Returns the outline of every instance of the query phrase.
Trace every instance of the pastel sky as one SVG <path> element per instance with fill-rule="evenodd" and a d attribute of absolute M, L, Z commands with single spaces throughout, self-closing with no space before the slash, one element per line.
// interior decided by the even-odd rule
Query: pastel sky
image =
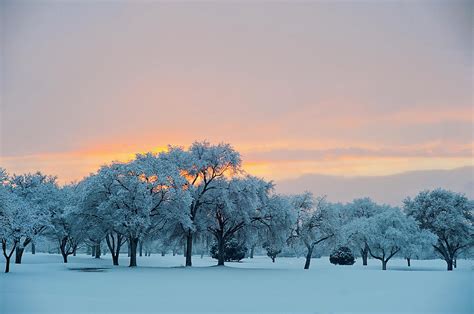
<path fill-rule="evenodd" d="M 422 169 L 449 169 L 473 164 L 473 102 L 472 86 L 473 56 L 473 1 L 318 1 L 301 3 L 279 2 L 210 2 L 94 1 L 1 1 L 1 92 L 0 165 L 12 173 L 40 170 L 58 176 L 61 182 L 79 179 L 111 160 L 127 160 L 137 152 L 162 150 L 167 144 L 188 145 L 196 139 L 230 143 L 243 154 L 245 169 L 250 173 L 279 180 L 311 173 L 342 175 L 383 175 Z"/>

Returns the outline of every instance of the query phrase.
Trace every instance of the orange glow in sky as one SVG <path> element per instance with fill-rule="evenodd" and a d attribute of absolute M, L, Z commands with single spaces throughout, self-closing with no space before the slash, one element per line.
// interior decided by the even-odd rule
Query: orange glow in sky
<path fill-rule="evenodd" d="M 189 146 L 193 141 L 227 142 L 242 154 L 244 168 L 248 173 L 278 181 L 310 174 L 325 174 L 341 176 L 378 176 L 423 169 L 449 169 L 473 165 L 472 22 L 472 3 L 459 1 L 410 1 L 401 5 L 399 1 L 347 1 L 194 3 L 142 1 L 2 1 L 1 57 L 0 165 L 10 173 L 41 171 L 58 176 L 61 183 L 80 179 L 107 163 L 133 159 L 136 153 L 163 151 L 169 145 Z"/>

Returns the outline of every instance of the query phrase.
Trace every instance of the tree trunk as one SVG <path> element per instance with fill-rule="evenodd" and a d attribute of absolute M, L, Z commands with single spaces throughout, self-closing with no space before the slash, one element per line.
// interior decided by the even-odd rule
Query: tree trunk
<path fill-rule="evenodd" d="M 409 258 L 405 259 L 407 260 L 407 264 L 409 268 L 411 265 L 411 259 Z"/>
<path fill-rule="evenodd" d="M 166 253 L 164 252 L 166 251 L 162 251 L 161 254 L 162 257 L 164 257 Z"/>
<path fill-rule="evenodd" d="M 176 255 L 176 251 L 177 250 L 173 249 L 172 254 L 172 256 L 175 256 Z"/>
<path fill-rule="evenodd" d="M 128 257 L 132 256 L 131 255 L 131 246 L 129 241 L 128 243 Z"/>
<path fill-rule="evenodd" d="M 452 271 L 453 269 L 453 259 L 448 259 L 447 261 L 446 259 L 447 265 L 447 269 L 448 271 Z"/>
<path fill-rule="evenodd" d="M 5 273 L 9 273 L 10 269 L 10 257 L 4 257 L 6 258 L 5 269 Z"/>
<path fill-rule="evenodd" d="M 36 251 L 36 247 L 34 242 L 32 242 L 31 247 L 31 251 L 32 255 L 35 255 Z"/>
<path fill-rule="evenodd" d="M 382 270 L 386 270 L 387 268 L 387 261 L 382 260 Z"/>
<path fill-rule="evenodd" d="M 137 254 L 138 238 L 133 238 L 131 236 L 129 240 L 130 244 L 130 262 L 129 267 L 136 267 L 137 265 L 136 257 Z"/>
<path fill-rule="evenodd" d="M 368 256 L 368 250 L 365 246 L 364 249 L 361 249 L 361 255 L 363 263 L 363 266 L 367 266 Z"/>
<path fill-rule="evenodd" d="M 453 264 L 454 268 L 457 268 L 457 259 L 456 257 L 453 261 Z"/>
<path fill-rule="evenodd" d="M 22 258 L 24 251 L 25 248 L 23 247 L 18 247 L 20 246 L 16 247 L 15 254 L 15 264 L 21 264 Z"/>
<path fill-rule="evenodd" d="M 254 254 L 255 246 L 254 244 L 251 248 L 250 254 L 250 258 L 253 259 L 254 258 Z"/>
<path fill-rule="evenodd" d="M 73 250 L 73 256 L 76 256 L 77 248 L 77 246 L 75 246 Z"/>
<path fill-rule="evenodd" d="M 139 256 L 142 257 L 143 253 L 143 242 L 141 241 L 139 241 Z"/>
<path fill-rule="evenodd" d="M 117 239 L 117 245 L 115 251 L 115 255 L 112 249 L 111 252 L 111 253 L 113 260 L 113 265 L 118 267 L 119 263 L 120 250 L 123 243 L 121 242 L 122 240 L 122 236 L 118 236 Z"/>
<path fill-rule="evenodd" d="M 122 239 L 123 241 L 123 236 L 117 233 L 116 234 L 116 241 L 115 238 L 114 233 L 110 233 L 106 235 L 106 243 L 112 256 L 113 265 L 118 267 L 119 263 L 119 258 L 121 246 L 123 245 Z"/>
<path fill-rule="evenodd" d="M 313 249 L 312 247 L 308 247 L 308 252 L 307 252 L 305 264 L 304 269 L 309 269 L 312 256 Z"/>
<path fill-rule="evenodd" d="M 221 235 L 221 237 L 218 238 L 218 266 L 224 266 L 225 258 L 225 248 L 224 241 Z"/>
<path fill-rule="evenodd" d="M 66 263 L 67 263 L 68 250 L 66 250 L 68 240 L 67 238 L 63 238 L 60 242 L 59 245 L 59 249 L 61 254 L 63 258 L 63 262 Z"/>
<path fill-rule="evenodd" d="M 93 258 L 96 254 L 96 245 L 92 245 L 91 248 L 91 255 Z"/>
<path fill-rule="evenodd" d="M 187 238 L 186 245 L 186 262 L 185 266 L 192 266 L 192 253 L 193 237 L 191 232 L 188 232 L 187 236 L 185 237 Z"/>
<path fill-rule="evenodd" d="M 273 263 L 275 263 L 275 256 L 272 256 L 271 258 Z"/>
<path fill-rule="evenodd" d="M 100 243 L 99 243 L 95 245 L 95 257 L 96 259 L 100 259 L 101 255 L 101 250 Z"/>

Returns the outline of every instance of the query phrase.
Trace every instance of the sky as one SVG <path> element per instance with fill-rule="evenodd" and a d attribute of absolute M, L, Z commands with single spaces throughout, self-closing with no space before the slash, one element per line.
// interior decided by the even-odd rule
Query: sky
<path fill-rule="evenodd" d="M 286 180 L 309 174 L 348 176 L 382 176 L 414 170 L 447 169 L 473 165 L 474 127 L 472 83 L 473 59 L 473 1 L 357 1 L 271 2 L 242 1 L 228 2 L 82 1 L 7 1 L 0 3 L 1 68 L 0 165 L 13 174 L 39 170 L 57 176 L 62 183 L 80 179 L 103 164 L 116 160 L 128 160 L 138 152 L 164 150 L 168 144 L 188 146 L 194 141 L 228 142 L 241 152 L 246 172 L 274 180 Z"/>

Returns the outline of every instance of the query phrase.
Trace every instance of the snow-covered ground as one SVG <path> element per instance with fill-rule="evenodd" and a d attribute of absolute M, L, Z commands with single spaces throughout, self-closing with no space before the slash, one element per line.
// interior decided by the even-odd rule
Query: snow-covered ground
<path fill-rule="evenodd" d="M 278 258 L 274 265 L 268 257 L 258 257 L 238 263 L 228 263 L 226 267 L 213 267 L 215 260 L 205 257 L 194 256 L 194 268 L 183 268 L 183 256 L 162 256 L 140 257 L 138 261 L 139 267 L 132 269 L 126 267 L 128 261 L 126 256 L 119 261 L 125 266 L 112 267 L 109 254 L 99 260 L 83 255 L 70 258 L 70 264 L 63 264 L 60 255 L 25 253 L 23 265 L 12 265 L 11 274 L 0 273 L 0 313 L 116 313 L 169 312 L 277 312 L 288 313 L 299 312 L 322 313 L 346 312 L 373 313 L 401 312 L 408 313 L 474 313 L 474 290 L 473 261 L 458 260 L 458 268 L 452 272 L 447 272 L 443 260 L 412 261 L 412 267 L 408 268 L 405 261 L 396 259 L 389 262 L 387 271 L 382 271 L 380 263 L 375 260 L 369 260 L 369 266 L 362 267 L 359 260 L 352 266 L 334 266 L 329 263 L 327 257 L 312 260 L 311 270 L 302 270 L 304 263 L 304 258 Z M 100 272 L 83 272 L 76 268 L 101 267 L 107 268 Z M 0 268 L 5 268 L 2 261 Z"/>

